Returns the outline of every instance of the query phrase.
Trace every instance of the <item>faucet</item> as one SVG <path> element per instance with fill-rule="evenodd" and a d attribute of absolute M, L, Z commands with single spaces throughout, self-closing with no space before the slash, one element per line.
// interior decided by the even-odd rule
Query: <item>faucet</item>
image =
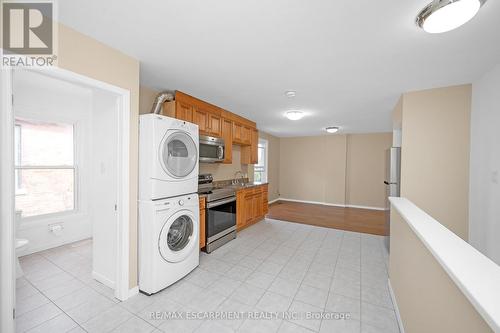
<path fill-rule="evenodd" d="M 244 175 L 242 171 L 238 170 L 239 171 L 236 171 L 234 175 L 235 179 L 233 179 L 233 185 L 235 185 L 239 183 L 243 183 L 242 180 L 244 179 Z M 240 174 L 240 177 L 238 181 L 237 176 L 237 175 Z"/>

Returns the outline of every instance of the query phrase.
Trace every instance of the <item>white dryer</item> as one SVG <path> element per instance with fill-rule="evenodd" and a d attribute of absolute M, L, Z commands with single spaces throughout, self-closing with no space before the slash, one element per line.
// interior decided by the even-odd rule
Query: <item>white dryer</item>
<path fill-rule="evenodd" d="M 139 200 L 155 200 L 197 192 L 198 187 L 199 159 L 199 141 L 198 126 L 194 124 L 180 120 L 155 114 L 145 114 L 140 116 L 139 141 Z"/>
<path fill-rule="evenodd" d="M 146 294 L 154 294 L 181 279 L 199 265 L 199 201 L 197 193 L 168 199 L 153 201 L 139 201 L 139 289 Z"/>

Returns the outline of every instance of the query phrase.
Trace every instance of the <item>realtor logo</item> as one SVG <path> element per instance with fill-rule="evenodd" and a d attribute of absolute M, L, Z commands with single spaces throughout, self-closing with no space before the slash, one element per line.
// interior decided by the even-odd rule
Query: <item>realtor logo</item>
<path fill-rule="evenodd" d="M 28 54 L 49 55 L 53 53 L 53 4 L 40 2 L 35 3 L 3 2 L 3 15 L 2 19 L 3 23 L 3 41 L 4 54 Z"/>
<path fill-rule="evenodd" d="M 1 58 L 1 67 L 38 67 L 57 66 L 57 45 L 58 26 L 55 15 L 56 11 L 55 0 L 32 0 L 28 3 L 21 0 L 0 0 L 1 4 L 1 17 L 2 21 L 1 25 L 2 31 L 1 35 L 2 47 L 0 50 Z"/>

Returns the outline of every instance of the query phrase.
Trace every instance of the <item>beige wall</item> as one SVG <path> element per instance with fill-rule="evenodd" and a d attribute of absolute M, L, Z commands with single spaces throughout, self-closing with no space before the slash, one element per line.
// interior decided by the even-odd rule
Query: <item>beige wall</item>
<path fill-rule="evenodd" d="M 393 125 L 393 129 L 401 129 L 402 125 L 402 121 L 403 103 L 403 96 L 401 96 L 398 101 L 393 111 L 392 117 Z"/>
<path fill-rule="evenodd" d="M 129 223 L 130 231 L 130 251 L 129 284 L 131 288 L 137 286 L 137 208 L 138 164 L 138 125 L 139 103 L 139 61 L 101 43 L 72 29 L 60 24 L 59 28 L 58 51 L 58 63 L 59 67 L 126 89 L 130 90 L 130 166 L 130 219 Z"/>
<path fill-rule="evenodd" d="M 468 237 L 468 208 L 469 174 L 470 128 L 471 92 L 471 85 L 455 86 L 407 93 L 403 95 L 402 130 L 401 196 L 407 198 L 466 241 Z"/>
<path fill-rule="evenodd" d="M 155 99 L 159 92 L 157 90 L 144 86 L 141 85 L 139 91 L 140 95 L 139 100 L 139 113 L 142 114 L 150 113 Z"/>
<path fill-rule="evenodd" d="M 368 134 L 328 135 L 309 137 L 280 138 L 279 187 L 281 198 L 317 202 L 338 205 L 348 205 L 381 208 L 386 208 L 385 188 L 383 184 L 385 172 L 385 150 L 392 145 L 392 133 L 375 133 Z"/>
<path fill-rule="evenodd" d="M 389 276 L 406 333 L 437 332 L 470 333 L 493 332 L 486 323 L 427 249 L 398 213 L 393 209 L 391 213 L 391 246 Z"/>
<path fill-rule="evenodd" d="M 345 183 L 346 135 L 322 135 L 324 136 L 285 138 L 280 139 L 279 185 L 281 198 L 345 205 Z"/>
<path fill-rule="evenodd" d="M 264 132 L 259 132 L 259 137 L 268 141 L 268 190 L 269 188 L 268 200 L 271 201 L 275 200 L 279 198 L 279 176 L 280 154 L 280 139 Z"/>
<path fill-rule="evenodd" d="M 371 207 L 388 207 L 386 196 L 386 187 L 383 182 L 385 178 L 386 150 L 392 146 L 392 133 L 378 133 L 376 134 L 356 134 L 347 136 L 347 156 L 346 179 L 346 201 L 348 205 L 353 205 Z"/>

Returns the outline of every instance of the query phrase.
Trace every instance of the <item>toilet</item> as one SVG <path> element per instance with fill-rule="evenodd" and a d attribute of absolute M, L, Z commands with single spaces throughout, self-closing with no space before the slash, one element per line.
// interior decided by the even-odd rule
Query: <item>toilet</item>
<path fill-rule="evenodd" d="M 30 240 L 17 238 L 15 240 L 16 262 L 16 278 L 19 278 L 23 276 L 23 272 L 19 261 L 19 253 L 23 253 L 22 252 L 28 245 Z M 16 234 L 16 236 L 19 228 L 22 212 L 23 211 L 16 211 L 16 216 L 15 220 L 16 226 L 15 225 Z"/>

